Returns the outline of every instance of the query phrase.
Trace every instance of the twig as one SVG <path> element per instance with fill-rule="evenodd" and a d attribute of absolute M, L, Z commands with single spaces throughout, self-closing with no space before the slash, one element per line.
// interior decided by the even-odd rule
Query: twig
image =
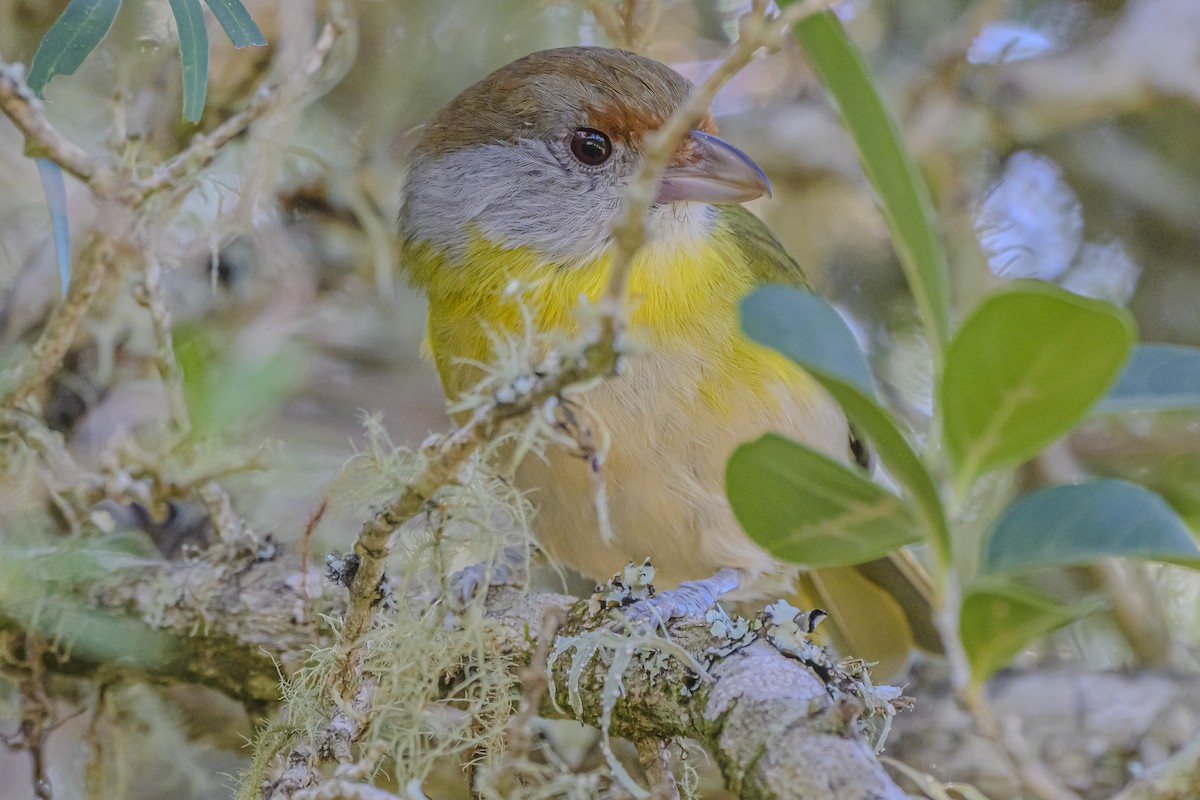
<path fill-rule="evenodd" d="M 303 86 L 321 69 L 330 50 L 346 29 L 347 23 L 339 16 L 332 16 L 324 25 L 300 72 L 260 89 L 243 110 L 223 122 L 210 132 L 194 137 L 188 148 L 152 171 L 149 177 L 135 184 L 141 201 L 158 192 L 175 186 L 182 180 L 210 163 L 222 147 L 239 136 L 256 121 L 278 106 L 290 91 Z"/>
<path fill-rule="evenodd" d="M 32 354 L 23 360 L 17 368 L 12 387 L 0 400 L 0 406 L 11 408 L 22 404 L 55 374 L 73 342 L 79 325 L 86 315 L 116 257 L 117 240 L 106 233 L 100 233 L 81 257 L 82 268 L 72 282 L 65 302 L 57 308 L 34 346 Z"/>
<path fill-rule="evenodd" d="M 58 132 L 40 110 L 41 103 L 25 82 L 23 65 L 0 62 L 0 108 L 26 138 L 26 152 L 28 156 L 49 158 L 67 172 L 85 183 L 98 195 L 111 195 L 117 185 L 116 173 Z"/>
<path fill-rule="evenodd" d="M 177 435 L 184 438 L 191 430 L 190 417 L 183 391 L 183 375 L 176 358 L 173 344 L 171 320 L 161 285 L 162 266 L 155 254 L 150 250 L 144 260 L 143 282 L 135 291 L 135 299 L 146 308 L 151 319 L 156 344 L 155 365 L 165 388 L 170 416 Z"/>
<path fill-rule="evenodd" d="M 606 286 L 600 302 L 604 333 L 609 336 L 618 329 L 629 275 L 635 254 L 647 240 L 646 213 L 654 200 L 662 175 L 680 142 L 709 109 L 718 90 L 747 64 L 756 52 L 770 41 L 770 35 L 776 28 L 775 21 L 767 16 L 768 0 L 753 0 L 751 10 L 740 19 L 739 37 L 728 54 L 707 78 L 695 88 L 662 126 L 644 140 L 642 164 L 625 191 L 623 211 L 613 229 L 614 252 Z"/>
<path fill-rule="evenodd" d="M 24 638 L 24 664 L 28 671 L 20 683 L 23 701 L 20 726 L 16 735 L 0 737 L 11 751 L 23 750 L 30 754 L 34 794 L 41 800 L 53 800 L 53 789 L 46 769 L 45 750 L 46 738 L 54 727 L 52 707 L 46 691 L 46 680 L 44 658 L 48 648 L 45 640 L 38 633 L 27 633 Z"/>

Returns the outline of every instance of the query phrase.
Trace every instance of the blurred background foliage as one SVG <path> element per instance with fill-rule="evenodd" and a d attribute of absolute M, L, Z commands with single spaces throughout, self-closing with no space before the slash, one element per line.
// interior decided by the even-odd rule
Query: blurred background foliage
<path fill-rule="evenodd" d="M 226 148 L 193 189 L 170 197 L 151 235 L 173 318 L 194 447 L 179 463 L 136 459 L 163 446 L 172 401 L 157 373 L 154 328 L 130 290 L 138 276 L 123 274 L 105 287 L 66 361 L 40 401 L 75 463 L 107 482 L 154 471 L 157 486 L 191 486 L 218 475 L 252 528 L 286 543 L 298 539 L 343 463 L 365 443 L 362 414 L 378 414 L 395 443 L 413 445 L 447 424 L 436 376 L 421 354 L 422 302 L 398 277 L 393 238 L 407 151 L 420 124 L 453 95 L 493 69 L 535 49 L 579 43 L 613 44 L 596 17 L 619 3 L 602 0 L 348 0 L 340 6 L 353 22 L 312 90 Z M 840 5 L 849 32 L 866 55 L 930 188 L 949 252 L 957 318 L 1008 276 L 1068 277 L 1130 307 L 1145 341 L 1200 345 L 1200 5 L 1191 0 L 848 0 Z M 776 197 L 752 203 L 808 272 L 819 291 L 848 313 L 893 406 L 914 420 L 928 413 L 926 357 L 899 266 L 849 140 L 794 44 L 751 63 L 720 95 L 715 106 L 722 134 L 757 159 L 772 179 Z M 177 38 L 166 1 L 126 0 L 111 33 L 74 76 L 57 78 L 45 88 L 46 112 L 68 137 L 87 149 L 152 164 L 238 111 L 272 70 L 296 70 L 328 5 L 323 0 L 247 1 L 269 46 L 237 51 L 207 14 L 211 54 L 207 104 L 198 127 L 182 120 Z M 1138 480 L 1163 494 L 1194 527 L 1200 523 L 1200 425 L 1193 414 L 1096 417 L 1071 436 L 1068 464 L 1051 453 L 1022 470 L 1016 481 L 1028 489 L 1084 471 Z M 0 362 L 9 366 L 23 357 L 60 295 L 50 227 L 36 171 L 15 128 L 0 122 Z M 746 4 L 737 0 L 664 0 L 638 20 L 639 49 L 696 78 L 722 53 Z M 78 512 L 87 501 L 21 447 L 13 447 L 0 477 L 0 527 L 7 532 L 89 524 Z M 197 763 L 237 770 L 235 730 L 249 734 L 249 718 L 227 704 L 175 697 L 216 758 L 176 759 L 178 796 L 223 797 L 228 791 Z M 29 64 L 44 33 L 66 5 L 62 0 L 0 0 L 0 57 Z M 150 497 L 135 524 L 165 554 L 207 541 L 210 526 L 186 504 Z M 1091 619 L 1026 657 L 1030 664 L 1084 651 L 1097 664 L 1126 664 L 1131 656 L 1112 633 Z M 1179 572 L 1162 569 L 1158 591 L 1181 641 L 1194 645 L 1198 635 L 1196 593 Z M 349 544 L 362 511 L 347 504 L 331 509 L 318 534 L 317 552 Z M 87 192 L 67 180 L 75 255 L 101 216 Z M 166 724 L 161 695 L 122 688 L 145 726 Z M 25 759 L 0 755 L 0 773 L 22 775 Z M 162 796 L 151 782 L 121 788 L 127 796 Z M 74 755 L 66 744 L 58 755 L 65 776 Z M 21 593 L 15 581 L 0 605 Z"/>

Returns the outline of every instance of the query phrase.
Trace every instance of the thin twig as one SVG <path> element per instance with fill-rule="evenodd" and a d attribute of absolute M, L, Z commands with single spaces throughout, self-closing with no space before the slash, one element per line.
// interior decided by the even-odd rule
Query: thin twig
<path fill-rule="evenodd" d="M 89 310 L 106 276 L 116 259 L 117 241 L 106 234 L 100 233 L 81 256 L 82 268 L 72 282 L 65 302 L 59 306 L 42 332 L 30 355 L 21 362 L 12 381 L 12 387 L 0 400 L 0 406 L 11 408 L 21 405 L 55 374 L 74 340 L 77 329 Z"/>
<path fill-rule="evenodd" d="M 26 154 L 32 157 L 41 157 L 51 159 L 64 170 L 85 183 L 98 195 L 110 195 L 117 184 L 116 173 L 58 132 L 41 111 L 41 102 L 25 82 L 23 65 L 0 62 L 0 108 L 26 138 Z"/>
<path fill-rule="evenodd" d="M 347 28 L 346 20 L 333 15 L 324 25 L 312 49 L 299 72 L 260 89 L 243 110 L 224 121 L 209 133 L 197 135 L 185 150 L 156 168 L 147 178 L 135 184 L 142 200 L 162 190 L 173 187 L 211 162 L 222 147 L 239 136 L 255 122 L 274 109 L 292 91 L 299 87 L 304 87 L 321 69 L 330 50 Z"/>
<path fill-rule="evenodd" d="M 170 314 L 162 288 L 162 266 L 153 251 L 148 251 L 144 260 L 143 282 L 135 292 L 135 297 L 148 311 L 152 324 L 156 346 L 155 362 L 157 370 L 165 388 L 169 412 L 176 434 L 184 438 L 191 430 L 191 422 L 183 390 L 183 375 L 175 355 Z"/>

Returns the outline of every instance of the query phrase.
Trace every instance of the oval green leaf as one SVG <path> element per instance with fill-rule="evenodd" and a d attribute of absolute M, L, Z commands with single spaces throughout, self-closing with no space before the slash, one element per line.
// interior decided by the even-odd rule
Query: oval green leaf
<path fill-rule="evenodd" d="M 40 41 L 29 70 L 27 84 L 39 98 L 47 83 L 57 74 L 72 75 L 109 32 L 121 5 L 121 0 L 71 0 Z"/>
<path fill-rule="evenodd" d="M 940 390 L 945 447 L 955 466 L 956 485 L 961 493 L 982 473 L 1028 459 L 1074 426 L 1115 381 L 1136 339 L 1135 324 L 1127 311 L 1106 302 L 1084 298 L 1040 281 L 1019 281 L 1009 289 L 990 295 L 965 321 L 948 349 Z"/>
<path fill-rule="evenodd" d="M 883 102 L 862 57 L 834 13 L 829 11 L 808 15 L 794 26 L 794 32 L 819 79 L 829 92 L 840 111 L 857 148 L 862 168 L 875 190 L 896 251 L 921 315 L 935 359 L 939 357 L 949 336 L 949 287 L 947 259 L 934 223 L 933 206 L 927 188 L 901 138 L 899 131 Z"/>
<path fill-rule="evenodd" d="M 853 334 L 837 311 L 820 297 L 795 287 L 772 285 L 759 288 L 742 300 L 741 323 L 744 331 L 753 339 L 785 355 L 812 375 L 842 407 L 848 418 L 867 439 L 884 464 L 913 498 L 922 527 L 943 564 L 950 562 L 950 537 L 939 492 L 925 465 L 913 449 L 890 414 L 876 402 L 870 370 Z"/>
<path fill-rule="evenodd" d="M 726 472 L 726 492 L 736 517 L 751 538 L 775 557 L 812 568 L 846 566 L 874 559 L 920 538 L 907 504 L 857 471 L 803 445 L 776 434 L 768 434 L 738 447 L 730 458 Z"/>
<path fill-rule="evenodd" d="M 1200 349 L 1177 345 L 1155 344 L 1141 344 L 1135 348 L 1116 384 L 1101 401 L 1097 410 L 1104 412 L 1200 409 Z"/>
<path fill-rule="evenodd" d="M 1037 490 L 1018 499 L 1001 514 L 985 544 L 981 568 L 984 573 L 1007 573 L 1051 567 L 1085 564 L 1106 557 L 1128 557 L 1200 567 L 1200 552 L 1189 529 L 1162 497 L 1140 486 L 1125 481 L 1109 479 Z"/>
<path fill-rule="evenodd" d="M 205 0 L 218 22 L 237 49 L 249 46 L 265 46 L 267 43 L 263 34 L 240 0 Z"/>
<path fill-rule="evenodd" d="M 199 0 L 169 0 L 176 22 L 179 37 L 183 84 L 183 116 L 186 121 L 196 123 L 200 121 L 206 99 L 209 51 L 207 34 L 202 7 Z"/>
<path fill-rule="evenodd" d="M 980 685 L 996 671 L 1008 665 L 1014 657 L 1034 641 L 1082 617 L 1099 611 L 1106 603 L 1102 597 L 1089 598 L 1075 606 L 1064 605 L 1042 594 L 1015 583 L 992 579 L 971 587 L 964 598 L 960 612 L 959 634 L 970 663 L 973 683 Z"/>

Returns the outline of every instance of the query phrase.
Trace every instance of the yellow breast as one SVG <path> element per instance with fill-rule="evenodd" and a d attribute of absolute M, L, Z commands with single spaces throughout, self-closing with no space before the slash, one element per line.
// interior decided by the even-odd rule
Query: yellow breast
<path fill-rule="evenodd" d="M 807 395 L 815 391 L 815 383 L 786 359 L 741 335 L 737 314 L 739 300 L 754 287 L 754 275 L 736 246 L 715 235 L 685 244 L 651 245 L 640 251 L 631 270 L 629 286 L 630 336 L 649 351 L 684 350 L 695 353 L 694 385 L 679 388 L 688 394 L 696 394 L 714 408 L 726 407 L 733 386 L 766 400 L 785 383 L 790 390 Z M 429 298 L 428 344 L 449 397 L 454 397 L 481 379 L 479 369 L 466 362 L 488 363 L 493 359 L 492 344 L 495 333 L 521 334 L 528 313 L 535 330 L 574 333 L 579 325 L 575 313 L 582 297 L 595 302 L 603 291 L 611 258 L 606 255 L 569 268 L 547 263 L 525 249 L 506 249 L 476 237 L 464 257 L 451 264 L 422 246 L 409 251 L 408 267 L 414 282 L 425 287 Z"/>

